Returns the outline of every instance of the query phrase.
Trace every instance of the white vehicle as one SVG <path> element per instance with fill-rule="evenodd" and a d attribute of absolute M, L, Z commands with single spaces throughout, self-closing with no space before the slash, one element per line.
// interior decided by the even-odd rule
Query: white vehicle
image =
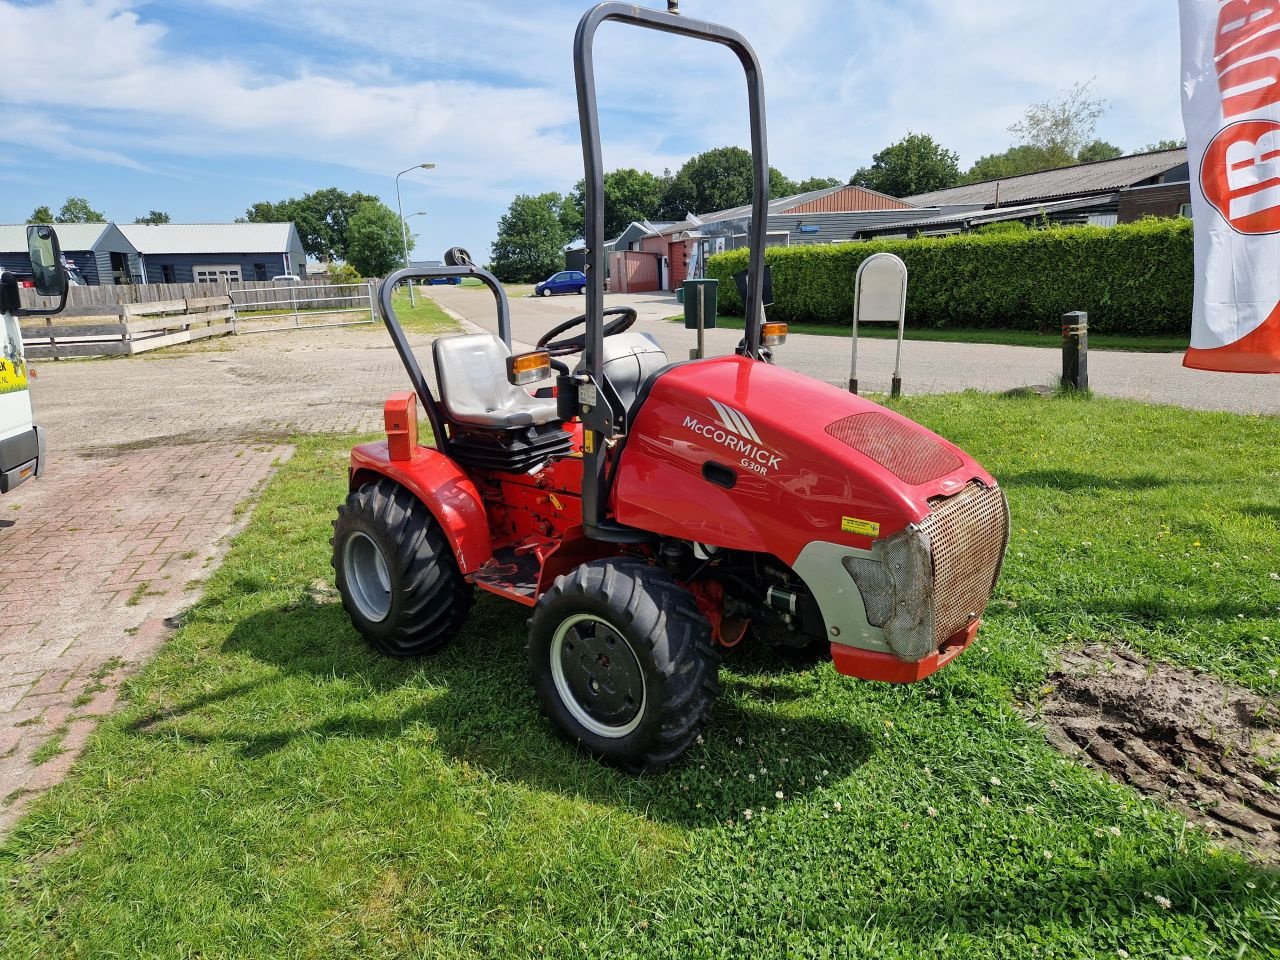
<path fill-rule="evenodd" d="M 65 307 L 69 282 L 68 271 L 63 259 L 54 229 L 43 225 L 33 225 L 27 231 L 33 283 L 38 295 L 59 297 L 58 307 L 52 310 L 24 310 L 21 306 L 18 277 L 11 273 L 0 274 L 0 494 L 6 493 L 33 476 L 41 476 L 46 462 L 44 432 L 34 423 L 28 383 L 28 373 L 19 323 L 23 315 L 59 313 Z"/>

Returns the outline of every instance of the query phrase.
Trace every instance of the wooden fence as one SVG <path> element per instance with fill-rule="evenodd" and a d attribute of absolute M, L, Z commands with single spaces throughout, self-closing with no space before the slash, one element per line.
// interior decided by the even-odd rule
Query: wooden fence
<path fill-rule="evenodd" d="M 184 298 L 156 302 L 85 306 L 46 318 L 27 318 L 21 329 L 27 357 L 31 359 L 123 355 L 129 355 L 208 337 L 235 333 L 235 316 L 231 298 L 225 294 Z"/>
<path fill-rule="evenodd" d="M 369 309 L 368 285 L 335 285 L 322 277 L 288 283 L 223 281 L 179 284 L 89 285 L 71 287 L 68 293 L 67 314 L 74 314 L 82 308 L 144 304 L 228 295 L 234 305 L 244 311 L 258 309 L 279 309 L 281 301 L 296 302 L 297 309 Z M 25 288 L 21 291 L 22 305 L 27 308 L 52 309 L 57 301 L 36 296 L 33 289 Z"/>

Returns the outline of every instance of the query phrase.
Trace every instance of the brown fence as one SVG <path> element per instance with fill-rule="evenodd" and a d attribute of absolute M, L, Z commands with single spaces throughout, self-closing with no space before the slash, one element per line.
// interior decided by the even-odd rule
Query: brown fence
<path fill-rule="evenodd" d="M 201 299 L 222 295 L 229 296 L 233 304 L 242 310 L 279 309 L 281 300 L 296 302 L 297 309 L 368 309 L 369 303 L 368 285 L 335 285 L 322 277 L 287 283 L 218 281 L 213 282 L 174 284 L 92 285 L 70 287 L 66 308 L 69 314 L 81 308 Z M 57 301 L 36 296 L 33 289 L 21 289 L 22 305 L 27 308 L 52 309 Z"/>
<path fill-rule="evenodd" d="M 82 306 L 59 315 L 42 318 L 25 318 L 21 330 L 27 356 L 33 359 L 48 358 L 129 355 L 208 337 L 235 333 L 235 314 L 230 298 L 226 294 L 176 299 L 158 302 Z"/>

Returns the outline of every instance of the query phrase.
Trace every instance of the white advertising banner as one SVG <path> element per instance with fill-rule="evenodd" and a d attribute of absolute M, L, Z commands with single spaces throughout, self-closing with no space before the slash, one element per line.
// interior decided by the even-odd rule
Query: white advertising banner
<path fill-rule="evenodd" d="M 1182 47 L 1182 89 L 1195 227 L 1195 293 L 1191 345 L 1183 361 L 1186 367 L 1227 372 L 1280 373 L 1280 0 L 1180 0 Z"/>

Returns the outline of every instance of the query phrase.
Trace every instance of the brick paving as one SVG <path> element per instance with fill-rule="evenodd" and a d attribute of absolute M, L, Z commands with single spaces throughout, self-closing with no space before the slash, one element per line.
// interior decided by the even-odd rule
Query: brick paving
<path fill-rule="evenodd" d="M 200 579 L 209 572 L 238 522 L 236 507 L 260 487 L 292 450 L 283 440 L 300 432 L 373 432 L 382 428 L 381 404 L 388 394 L 409 384 L 381 325 L 228 338 L 192 348 L 136 357 L 86 362 L 37 362 L 33 397 L 38 421 L 49 431 L 50 463 L 45 476 L 0 499 L 0 837 L 8 831 L 30 800 L 66 776 L 100 716 L 113 709 L 123 679 L 167 640 L 170 621 L 198 597 Z"/>

